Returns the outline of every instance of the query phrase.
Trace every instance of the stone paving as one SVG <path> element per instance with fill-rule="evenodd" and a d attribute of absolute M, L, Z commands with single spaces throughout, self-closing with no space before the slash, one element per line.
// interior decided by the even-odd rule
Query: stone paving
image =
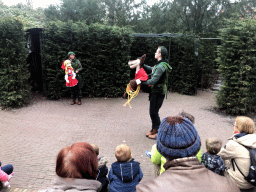
<path fill-rule="evenodd" d="M 1 150 L 1 155 L 0 160 L 3 165 L 10 163 L 14 165 L 15 176 L 10 180 L 11 188 L 9 191 L 24 191 L 28 192 L 51 187 L 54 181 L 55 175 L 55 162 L 58 152 L 64 147 L 79 141 L 97 144 L 100 149 L 100 156 L 105 156 L 109 158 L 108 167 L 115 161 L 114 150 L 117 145 L 124 143 L 131 147 L 133 157 L 140 162 L 144 175 L 143 180 L 154 177 L 154 171 L 153 166 L 150 160 L 145 154 L 145 150 L 150 150 L 155 141 L 145 137 L 145 135 L 151 128 L 151 124 L 149 114 L 149 107 L 148 94 L 144 93 L 140 93 L 136 98 L 131 101 L 132 108 L 121 106 L 127 101 L 122 98 L 83 98 L 81 106 L 76 105 L 70 106 L 71 99 L 52 100 L 48 100 L 43 97 L 35 97 L 29 106 L 14 110 L 0 110 L 0 116 L 1 138 L 0 142 Z M 227 141 L 227 138 L 232 135 L 234 117 L 222 115 L 213 112 L 209 109 L 215 106 L 215 93 L 203 91 L 198 91 L 197 96 L 189 96 L 176 93 L 168 93 L 168 98 L 164 102 L 160 112 L 161 119 L 167 116 L 176 115 L 183 111 L 190 113 L 195 116 L 195 125 L 199 132 L 202 142 L 202 152 L 205 152 L 205 139 L 209 137 L 217 137 L 222 139 L 224 145 Z"/>

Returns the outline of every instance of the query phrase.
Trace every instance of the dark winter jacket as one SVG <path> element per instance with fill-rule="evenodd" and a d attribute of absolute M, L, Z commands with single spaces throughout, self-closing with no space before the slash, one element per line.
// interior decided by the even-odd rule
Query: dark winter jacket
<path fill-rule="evenodd" d="M 112 192 L 134 192 L 137 184 L 140 182 L 143 176 L 143 174 L 139 164 L 140 163 L 133 160 L 135 159 L 133 159 L 128 162 L 117 162 L 113 163 L 110 169 L 108 177 L 109 177 L 110 184 L 109 185 L 109 191 Z"/>
<path fill-rule="evenodd" d="M 205 153 L 202 155 L 201 162 L 205 167 L 214 172 L 220 175 L 224 176 L 225 167 L 224 162 L 224 160 L 218 155 L 214 155 L 207 153 Z"/>
<path fill-rule="evenodd" d="M 78 79 L 78 85 L 80 90 L 83 86 L 83 80 L 81 74 L 82 66 L 79 60 L 77 59 L 73 59 L 72 61 L 71 59 L 71 64 L 75 72 L 76 73 L 76 71 L 80 72 L 76 74 L 76 76 L 77 81 Z"/>
<path fill-rule="evenodd" d="M 107 188 L 108 183 L 109 183 L 107 175 L 108 173 L 108 167 L 106 166 L 107 162 L 108 162 L 106 157 L 99 157 L 98 160 L 98 167 L 97 176 L 96 180 L 102 183 L 102 187 L 103 189 Z"/>

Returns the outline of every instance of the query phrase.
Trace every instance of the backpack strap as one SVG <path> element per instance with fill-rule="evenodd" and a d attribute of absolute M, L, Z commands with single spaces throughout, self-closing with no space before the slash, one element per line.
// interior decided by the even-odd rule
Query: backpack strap
<path fill-rule="evenodd" d="M 235 161 L 235 159 L 232 159 L 234 163 L 238 169 L 241 174 L 242 174 L 245 179 L 246 177 L 242 172 L 238 166 Z"/>
<path fill-rule="evenodd" d="M 235 161 L 235 159 L 230 160 L 232 161 L 233 168 L 235 171 L 233 163 L 235 164 L 239 171 L 243 176 L 246 180 L 246 177 L 242 172 Z M 241 145 L 247 149 L 249 151 L 250 148 L 242 144 L 237 142 L 237 143 Z M 250 155 L 250 154 L 249 153 L 249 155 Z"/>

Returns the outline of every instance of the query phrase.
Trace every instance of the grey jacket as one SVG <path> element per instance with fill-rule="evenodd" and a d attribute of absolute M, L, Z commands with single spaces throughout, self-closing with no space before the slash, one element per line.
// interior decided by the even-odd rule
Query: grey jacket
<path fill-rule="evenodd" d="M 101 188 L 101 184 L 100 182 L 95 180 L 81 179 L 77 179 L 65 178 L 57 177 L 56 181 L 51 189 L 42 190 L 39 192 L 64 192 L 62 191 L 71 192 L 78 192 L 82 191 L 91 192 L 99 192 Z"/>
<path fill-rule="evenodd" d="M 140 182 L 136 187 L 136 192 L 240 192 L 239 188 L 237 187 L 235 183 L 227 177 L 221 176 L 213 172 L 206 168 L 200 163 L 196 157 L 188 157 L 182 158 L 169 161 L 163 166 L 167 169 L 159 176 L 154 179 L 148 180 L 145 182 Z"/>

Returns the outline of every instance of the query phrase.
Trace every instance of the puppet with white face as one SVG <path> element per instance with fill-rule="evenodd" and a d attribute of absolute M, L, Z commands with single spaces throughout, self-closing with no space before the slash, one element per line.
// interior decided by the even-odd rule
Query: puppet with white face
<path fill-rule="evenodd" d="M 65 60 L 63 64 L 64 64 L 65 70 L 65 74 L 66 86 L 68 87 L 72 87 L 76 86 L 78 82 L 76 78 L 76 73 L 74 71 L 73 67 L 71 65 L 71 61 L 69 60 Z"/>

